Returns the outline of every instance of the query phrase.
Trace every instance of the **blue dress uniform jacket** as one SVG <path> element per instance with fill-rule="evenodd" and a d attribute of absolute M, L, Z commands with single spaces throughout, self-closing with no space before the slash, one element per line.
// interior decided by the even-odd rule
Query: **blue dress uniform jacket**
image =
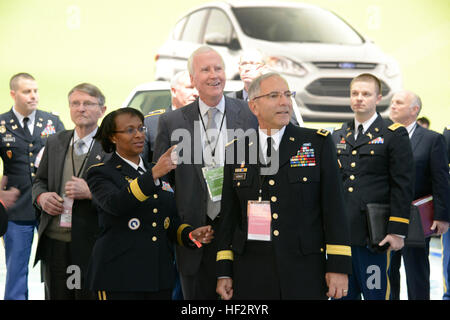
<path fill-rule="evenodd" d="M 159 117 L 162 114 L 171 110 L 171 107 L 163 109 L 158 109 L 148 113 L 144 119 L 144 125 L 147 129 L 145 136 L 145 142 L 144 149 L 142 154 L 142 158 L 147 162 L 152 162 L 154 149 L 155 145 L 155 141 L 157 133 Z"/>
<path fill-rule="evenodd" d="M 244 299 L 259 297 L 255 289 L 243 288 L 254 286 L 247 279 L 250 274 L 258 274 L 267 267 L 268 262 L 255 263 L 255 259 L 246 258 L 249 246 L 256 243 L 273 247 L 274 265 L 275 274 L 269 276 L 278 278 L 281 299 L 326 299 L 325 272 L 351 273 L 351 254 L 349 229 L 344 205 L 343 190 L 338 168 L 334 145 L 328 131 L 324 130 L 315 130 L 297 127 L 290 123 L 286 128 L 279 147 L 279 171 L 274 175 L 260 176 L 260 166 L 250 157 L 258 153 L 258 141 L 242 139 L 227 147 L 221 210 L 222 224 L 218 232 L 217 277 L 228 276 L 233 278 L 235 296 Z M 258 200 L 260 185 L 262 190 L 262 201 L 269 201 L 272 215 L 271 226 L 272 238 L 271 242 L 266 242 L 247 240 L 248 234 L 247 205 L 249 200 Z M 306 147 L 315 161 L 315 165 L 303 166 L 296 166 L 292 159 L 301 154 Z M 245 150 L 245 161 L 234 155 L 234 163 L 229 157 L 237 150 Z M 240 289 L 248 292 L 249 296 L 243 297 L 238 293 Z M 273 280 L 258 277 L 260 282 L 266 283 Z M 259 179 L 263 178 L 262 185 Z"/>
<path fill-rule="evenodd" d="M 11 108 L 9 112 L 0 115 L 0 155 L 3 161 L 4 169 L 3 175 L 8 176 L 8 183 L 7 188 L 12 187 L 17 187 L 20 191 L 20 195 L 15 204 L 8 211 L 8 216 L 10 221 L 34 221 L 36 218 L 36 214 L 32 204 L 31 192 L 32 182 L 35 176 L 36 170 L 34 166 L 37 154 L 45 145 L 48 136 L 57 132 L 64 130 L 64 125 L 57 116 L 47 112 L 36 110 L 35 123 L 32 138 L 26 137 L 25 132 Z"/>
<path fill-rule="evenodd" d="M 173 192 L 169 185 L 162 181 L 160 186 L 155 186 L 151 171 L 152 165 L 146 165 L 147 172 L 142 175 L 119 157 L 115 152 L 106 163 L 92 166 L 87 173 L 87 181 L 93 197 L 93 201 L 98 207 L 100 234 L 94 246 L 88 269 L 87 284 L 90 289 L 95 291 L 100 290 L 120 292 L 155 292 L 163 290 L 172 289 L 174 282 L 172 245 L 168 241 L 176 241 L 181 245 L 193 247 L 193 243 L 189 239 L 189 233 L 193 230 L 189 225 L 180 223 L 177 214 Z"/>
<path fill-rule="evenodd" d="M 390 204 L 391 212 L 387 232 L 391 234 L 406 235 L 408 230 L 410 206 L 413 199 L 414 168 L 412 151 L 407 131 L 404 127 L 398 124 L 393 124 L 388 127 L 379 114 L 377 118 L 368 129 L 362 138 L 356 142 L 354 138 L 354 121 L 349 122 L 345 129 L 334 130 L 333 136 L 338 155 L 338 159 L 341 170 L 350 221 L 351 241 L 352 245 L 361 246 L 367 246 L 368 230 L 366 216 L 366 204 L 371 203 L 379 203 Z"/>

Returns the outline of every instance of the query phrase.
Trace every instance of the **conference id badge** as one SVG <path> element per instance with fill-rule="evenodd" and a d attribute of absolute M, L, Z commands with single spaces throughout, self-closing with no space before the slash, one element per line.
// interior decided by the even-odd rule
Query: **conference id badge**
<path fill-rule="evenodd" d="M 71 228 L 72 216 L 72 210 L 74 199 L 67 197 L 64 194 L 63 199 L 63 208 L 64 206 L 63 212 L 60 216 L 60 227 L 64 227 Z"/>
<path fill-rule="evenodd" d="M 203 167 L 202 170 L 205 181 L 207 186 L 208 192 L 210 197 L 213 202 L 220 201 L 222 196 L 223 177 L 224 173 L 224 166 L 216 166 L 214 167 Z"/>
<path fill-rule="evenodd" d="M 248 201 L 247 211 L 248 221 L 248 240 L 271 241 L 271 210 L 269 201 Z"/>

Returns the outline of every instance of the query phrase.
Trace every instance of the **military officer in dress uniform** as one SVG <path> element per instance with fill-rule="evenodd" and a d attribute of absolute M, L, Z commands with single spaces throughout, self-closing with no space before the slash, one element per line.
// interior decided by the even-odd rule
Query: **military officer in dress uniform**
<path fill-rule="evenodd" d="M 333 136 L 338 155 L 338 161 L 341 169 L 350 223 L 353 269 L 353 273 L 349 279 L 349 293 L 346 299 L 360 299 L 361 292 L 366 300 L 381 300 L 390 298 L 390 289 L 388 276 L 390 256 L 390 250 L 398 250 L 403 247 L 408 228 L 410 207 L 413 197 L 413 157 L 407 130 L 400 124 L 388 125 L 376 111 L 376 106 L 382 98 L 380 81 L 374 76 L 370 74 L 362 74 L 352 80 L 350 87 L 351 97 L 351 107 L 355 115 L 354 120 L 348 123 L 345 129 L 334 130 Z M 366 217 L 367 203 L 389 204 L 391 213 L 388 224 L 386 237 L 380 242 L 378 247 L 372 248 L 368 247 L 368 227 Z"/>
<path fill-rule="evenodd" d="M 10 111 L 0 115 L 0 155 L 3 161 L 4 170 L 3 175 L 8 177 L 7 188 L 14 187 L 20 190 L 20 197 L 8 211 L 8 229 L 4 237 L 6 264 L 7 270 L 5 292 L 5 299 L 21 300 L 28 298 L 27 278 L 28 274 L 28 265 L 31 249 L 34 229 L 36 225 L 36 214 L 32 204 L 31 189 L 36 170 L 35 165 L 37 155 L 44 146 L 48 136 L 64 129 L 64 125 L 57 116 L 37 109 L 39 99 L 37 83 L 33 77 L 26 73 L 20 73 L 13 76 L 10 81 L 10 94 L 14 101 L 14 105 Z"/>
<path fill-rule="evenodd" d="M 351 259 L 350 238 L 335 150 L 330 133 L 325 130 L 315 130 L 298 127 L 289 122 L 292 111 L 291 93 L 285 80 L 278 73 L 269 73 L 255 79 L 249 88 L 250 108 L 259 121 L 259 128 L 248 140 L 243 138 L 229 144 L 226 151 L 226 160 L 221 207 L 222 224 L 217 234 L 218 240 L 217 267 L 218 277 L 217 292 L 224 299 L 325 299 L 329 297 L 339 298 L 347 294 L 348 275 L 351 271 Z"/>
<path fill-rule="evenodd" d="M 104 151 L 113 152 L 110 160 L 103 164 L 94 165 L 89 169 L 87 178 L 93 201 L 98 206 L 99 222 L 101 232 L 95 244 L 88 269 L 87 282 L 92 291 L 98 292 L 99 300 L 112 299 L 163 299 L 170 300 L 174 282 L 173 263 L 173 250 L 169 243 L 177 241 L 180 245 L 188 247 L 201 247 L 201 243 L 209 243 L 212 238 L 211 226 L 205 226 L 195 229 L 186 224 L 182 224 L 178 218 L 172 187 L 161 178 L 177 166 L 171 160 L 171 153 L 175 146 L 162 155 L 155 165 L 151 165 L 140 157 L 144 144 L 144 117 L 138 110 L 131 108 L 121 108 L 107 115 L 103 121 L 96 135 L 96 139 L 100 140 Z"/>
<path fill-rule="evenodd" d="M 144 125 L 147 129 L 146 134 L 146 141 L 143 153 L 143 158 L 150 163 L 152 160 L 158 126 L 159 116 L 166 112 L 175 110 L 185 106 L 195 101 L 198 96 L 198 92 L 191 82 L 188 70 L 184 70 L 175 74 L 171 81 L 171 97 L 172 105 L 166 108 L 154 110 L 146 115 L 144 121 Z"/>

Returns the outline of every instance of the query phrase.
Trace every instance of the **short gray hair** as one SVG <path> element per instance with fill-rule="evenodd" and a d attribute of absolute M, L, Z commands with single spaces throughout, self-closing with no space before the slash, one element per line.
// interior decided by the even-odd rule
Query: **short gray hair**
<path fill-rule="evenodd" d="M 202 45 L 193 52 L 188 59 L 187 64 L 187 68 L 189 72 L 190 76 L 194 74 L 193 61 L 195 57 L 196 56 L 200 54 L 212 51 L 213 52 L 217 53 L 221 59 L 223 67 L 225 65 L 224 61 L 221 55 L 214 49 L 213 48 L 206 45 Z"/>
<path fill-rule="evenodd" d="M 419 108 L 418 112 L 417 113 L 417 117 L 421 111 L 422 107 L 422 103 L 421 99 L 418 95 L 413 92 L 410 92 L 410 93 L 412 96 L 411 104 L 410 107 L 418 106 Z"/>
<path fill-rule="evenodd" d="M 178 72 L 172 77 L 170 84 L 170 87 L 173 88 L 179 87 L 178 86 L 180 82 L 183 78 L 183 77 L 187 76 L 189 79 L 189 74 L 187 70 L 183 70 Z"/>
<path fill-rule="evenodd" d="M 71 95 L 71 94 L 76 91 L 80 91 L 85 93 L 97 99 L 98 103 L 100 107 L 104 106 L 105 102 L 105 97 L 98 87 L 89 83 L 81 83 L 69 91 L 68 96 L 69 100 Z"/>
<path fill-rule="evenodd" d="M 275 72 L 269 72 L 258 77 L 253 80 L 250 85 L 249 88 L 248 92 L 249 100 L 252 100 L 260 94 L 260 88 L 261 82 L 265 80 L 266 79 L 273 77 L 279 77 L 285 81 L 287 83 L 288 83 L 279 73 Z"/>

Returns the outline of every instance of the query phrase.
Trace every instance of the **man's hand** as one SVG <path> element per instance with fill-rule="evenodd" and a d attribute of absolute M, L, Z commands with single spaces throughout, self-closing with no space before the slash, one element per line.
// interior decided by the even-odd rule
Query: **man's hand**
<path fill-rule="evenodd" d="M 84 179 L 73 176 L 72 175 L 72 179 L 67 182 L 65 186 L 65 195 L 70 198 L 75 199 L 92 199 L 92 196 L 89 188 L 88 185 Z"/>
<path fill-rule="evenodd" d="M 214 231 L 210 225 L 206 226 L 203 226 L 196 229 L 192 231 L 192 237 L 196 240 L 204 244 L 207 244 L 211 242 L 214 237 L 213 238 Z"/>
<path fill-rule="evenodd" d="M 402 249 L 404 245 L 404 240 L 402 237 L 392 234 L 388 234 L 379 244 L 380 248 L 381 247 L 385 244 L 389 242 L 390 246 L 388 249 L 396 251 Z"/>
<path fill-rule="evenodd" d="M 449 223 L 446 221 L 444 221 L 434 220 L 432 225 L 430 229 L 432 230 L 436 230 L 435 233 L 437 235 L 441 235 L 447 232 L 449 227 Z"/>
<path fill-rule="evenodd" d="M 12 187 L 6 190 L 5 189 L 7 185 L 7 180 L 8 180 L 7 176 L 3 176 L 0 183 L 0 200 L 2 200 L 7 209 L 14 205 L 15 201 L 17 200 L 20 195 L 20 191 L 16 188 Z"/>
<path fill-rule="evenodd" d="M 156 164 L 152 169 L 152 171 L 153 179 L 157 179 L 165 175 L 177 167 L 177 161 L 178 161 L 176 153 L 174 151 L 177 145 L 174 145 L 165 152 L 158 160 Z"/>
<path fill-rule="evenodd" d="M 336 273 L 329 272 L 325 274 L 326 281 L 328 288 L 327 296 L 331 298 L 338 299 L 347 296 L 348 290 L 348 274 Z"/>
<path fill-rule="evenodd" d="M 229 300 L 231 299 L 233 295 L 232 280 L 231 278 L 221 278 L 223 279 L 218 279 L 217 283 L 216 292 L 220 295 L 223 300 Z"/>
<path fill-rule="evenodd" d="M 51 215 L 57 215 L 62 214 L 64 209 L 63 206 L 63 200 L 57 193 L 53 192 L 46 192 L 41 194 L 40 194 L 38 199 L 40 207 L 47 213 Z"/>

